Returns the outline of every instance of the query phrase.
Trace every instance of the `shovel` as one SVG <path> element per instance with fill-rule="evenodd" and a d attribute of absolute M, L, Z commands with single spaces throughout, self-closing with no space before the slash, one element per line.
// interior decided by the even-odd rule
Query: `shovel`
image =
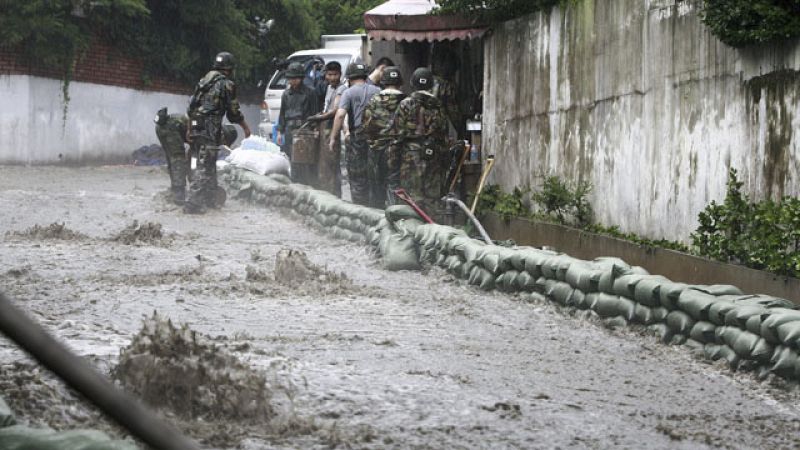
<path fill-rule="evenodd" d="M 486 179 L 494 164 L 494 155 L 488 155 L 486 161 L 486 166 L 484 169 L 479 181 L 479 185 L 474 198 L 473 203 L 469 211 L 474 214 L 480 195 L 484 187 Z"/>
<path fill-rule="evenodd" d="M 393 194 L 398 198 L 402 200 L 406 203 L 426 222 L 430 224 L 434 224 L 435 222 L 419 207 L 407 193 L 403 188 L 398 188 L 393 191 Z"/>

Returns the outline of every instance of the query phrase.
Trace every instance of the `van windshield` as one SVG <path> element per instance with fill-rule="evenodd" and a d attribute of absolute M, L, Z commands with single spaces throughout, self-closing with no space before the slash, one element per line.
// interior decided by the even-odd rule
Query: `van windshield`
<path fill-rule="evenodd" d="M 343 76 L 350 61 L 351 54 L 336 54 L 334 55 L 307 55 L 291 57 L 287 61 L 287 65 L 296 62 L 302 63 L 306 67 L 305 74 L 306 72 L 304 83 L 311 86 L 314 82 L 313 77 L 315 74 L 313 70 L 313 61 L 316 59 L 322 60 L 326 64 L 332 61 L 339 62 L 342 67 Z M 285 69 L 281 69 L 276 71 L 271 80 L 268 89 L 273 90 L 284 90 L 287 86 L 287 80 L 285 76 Z M 315 75 L 321 76 L 321 72 Z"/>

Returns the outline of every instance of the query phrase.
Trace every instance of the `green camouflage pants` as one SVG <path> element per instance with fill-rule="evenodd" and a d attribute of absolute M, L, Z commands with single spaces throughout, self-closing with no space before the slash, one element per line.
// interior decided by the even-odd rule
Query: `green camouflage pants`
<path fill-rule="evenodd" d="M 387 199 L 387 178 L 388 174 L 387 161 L 387 150 L 392 141 L 375 141 L 370 143 L 368 155 L 368 179 L 370 194 L 370 202 L 369 206 L 381 209 L 385 208 L 385 204 Z"/>
<path fill-rule="evenodd" d="M 163 126 L 156 126 L 156 133 L 161 145 L 164 150 L 169 172 L 171 189 L 176 200 L 183 201 L 184 199 L 186 184 L 189 177 L 190 167 L 184 146 L 184 137 L 180 128 L 174 124 L 169 122 Z"/>
<path fill-rule="evenodd" d="M 410 197 L 427 213 L 432 216 L 441 205 L 441 199 L 443 195 L 443 185 L 445 181 L 447 156 L 445 151 L 438 152 L 433 159 L 426 159 L 422 157 L 422 147 L 414 142 L 406 142 L 398 152 L 393 152 L 394 158 L 389 167 L 389 171 L 393 174 L 390 181 L 390 188 L 403 188 Z"/>
<path fill-rule="evenodd" d="M 192 150 L 197 156 L 197 160 L 196 167 L 193 174 L 188 197 L 186 201 L 191 207 L 200 208 L 213 204 L 213 196 L 217 188 L 216 164 L 218 149 L 217 144 L 202 137 L 195 137 L 192 144 Z"/>
<path fill-rule="evenodd" d="M 352 200 L 353 203 L 367 206 L 369 202 L 368 165 L 368 160 L 369 146 L 365 138 L 356 134 L 351 134 L 350 142 L 346 147 L 346 164 L 347 168 Z"/>

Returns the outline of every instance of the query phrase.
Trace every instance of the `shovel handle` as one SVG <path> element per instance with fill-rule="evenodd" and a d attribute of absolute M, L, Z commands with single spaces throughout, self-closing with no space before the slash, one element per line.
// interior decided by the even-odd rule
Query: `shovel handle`
<path fill-rule="evenodd" d="M 470 212 L 474 214 L 480 195 L 484 187 L 486 179 L 494 164 L 494 156 L 488 156 L 486 162 L 487 164 L 481 176 L 479 183 L 478 190 L 477 190 L 471 207 Z"/>

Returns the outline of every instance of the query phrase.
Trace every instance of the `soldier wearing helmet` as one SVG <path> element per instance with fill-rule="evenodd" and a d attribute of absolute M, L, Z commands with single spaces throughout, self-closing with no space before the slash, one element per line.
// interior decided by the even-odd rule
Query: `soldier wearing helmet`
<path fill-rule="evenodd" d="M 217 196 L 216 160 L 219 148 L 224 139 L 222 121 L 224 116 L 231 122 L 241 126 L 246 137 L 250 137 L 250 129 L 241 111 L 236 95 L 236 85 L 232 79 L 235 63 L 233 55 L 227 52 L 221 52 L 215 56 L 212 68 L 198 83 L 190 100 L 188 115 L 190 123 L 187 132 L 187 140 L 197 158 L 197 163 L 184 207 L 184 212 L 192 214 L 204 213 L 206 207 L 221 206 L 214 200 Z"/>
<path fill-rule="evenodd" d="M 442 104 L 430 91 L 434 83 L 433 75 L 429 68 L 421 67 L 414 71 L 410 80 L 415 91 L 400 103 L 397 110 L 396 123 L 398 138 L 395 145 L 391 146 L 387 159 L 390 189 L 402 188 L 417 201 L 425 211 L 434 214 L 439 201 L 443 194 L 443 187 L 449 162 L 449 156 L 446 145 L 447 121 Z"/>
<path fill-rule="evenodd" d="M 337 144 L 345 117 L 348 117 L 349 135 L 349 144 L 346 136 L 346 163 L 352 201 L 358 204 L 365 205 L 369 204 L 369 189 L 367 173 L 367 162 L 369 151 L 369 145 L 362 126 L 364 111 L 371 97 L 381 90 L 378 87 L 367 83 L 368 69 L 364 63 L 351 63 L 346 71 L 350 86 L 341 96 L 329 139 L 327 151 L 334 152 L 339 148 Z"/>
<path fill-rule="evenodd" d="M 305 68 L 301 62 L 293 62 L 288 67 L 285 74 L 288 86 L 282 94 L 278 125 L 278 140 L 284 153 L 291 157 L 293 144 L 293 133 L 310 117 L 317 113 L 318 103 L 316 92 L 303 82 L 305 75 Z M 306 173 L 309 168 L 305 167 L 293 166 L 291 171 L 295 177 L 306 183 L 310 183 L 313 181 L 309 179 L 310 173 Z"/>
<path fill-rule="evenodd" d="M 382 69 L 380 81 L 383 89 L 371 98 L 365 110 L 363 127 L 369 144 L 368 165 L 368 179 L 370 191 L 370 207 L 384 208 L 387 198 L 387 171 L 386 157 L 389 146 L 397 139 L 397 128 L 395 122 L 397 108 L 406 95 L 402 91 L 403 80 L 400 69 L 394 66 L 389 66 Z"/>

